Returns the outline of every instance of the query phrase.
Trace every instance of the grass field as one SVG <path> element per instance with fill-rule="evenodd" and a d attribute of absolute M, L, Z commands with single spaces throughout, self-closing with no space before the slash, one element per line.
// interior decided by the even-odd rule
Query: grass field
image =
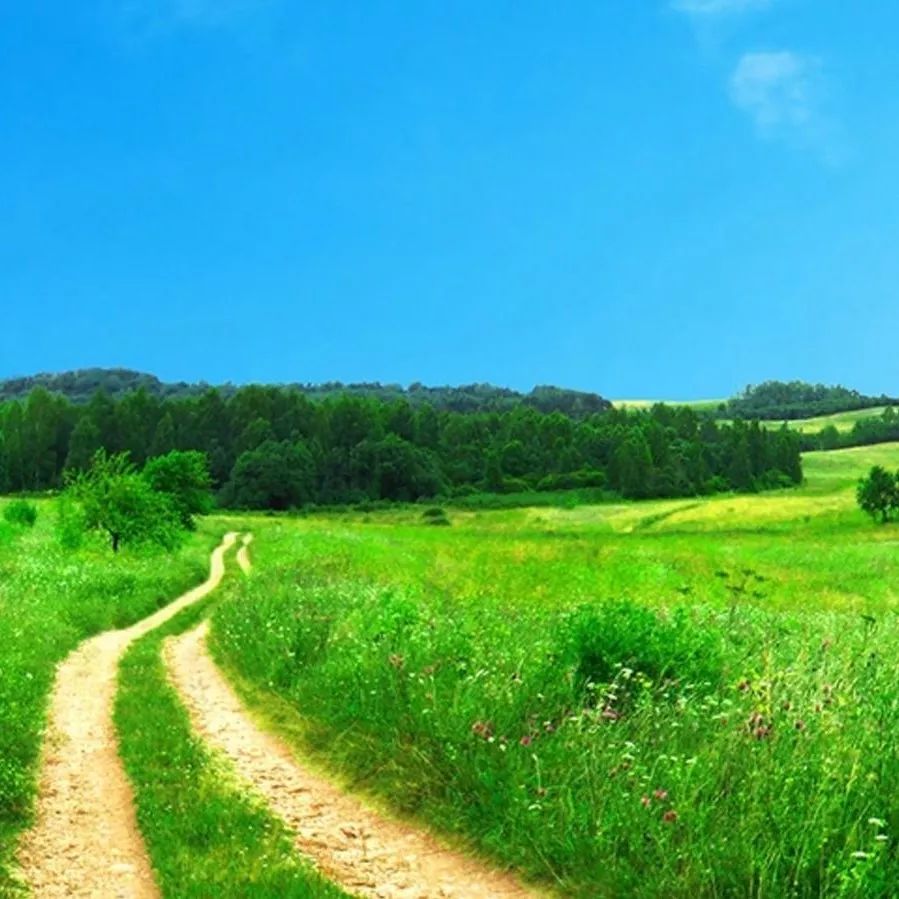
<path fill-rule="evenodd" d="M 222 531 L 213 523 L 208 524 L 162 567 L 158 558 L 127 552 L 114 558 L 104 544 L 90 544 L 75 552 L 62 550 L 54 539 L 52 503 L 41 501 L 38 521 L 34 530 L 17 530 L 0 521 L 0 896 L 11 888 L 10 865 L 17 836 L 30 819 L 45 710 L 56 664 L 86 636 L 137 621 L 205 576 L 209 550 Z"/>
<path fill-rule="evenodd" d="M 893 838 L 899 828 L 899 707 L 894 694 L 899 675 L 897 600 L 899 530 L 875 526 L 854 507 L 854 481 L 875 462 L 899 468 L 899 445 L 880 446 L 806 457 L 807 487 L 778 494 L 551 509 L 449 513 L 452 527 L 426 527 L 419 510 L 260 523 L 254 548 L 258 572 L 247 584 L 236 583 L 214 616 L 214 650 L 225 666 L 253 683 L 257 703 L 276 695 L 297 710 L 288 732 L 311 753 L 394 806 L 572 896 L 887 896 L 899 873 Z"/>
<path fill-rule="evenodd" d="M 818 433 L 826 427 L 833 426 L 841 433 L 851 432 L 857 422 L 868 419 L 882 417 L 887 407 L 882 406 L 804 419 L 764 422 L 767 427 L 778 428 L 785 424 L 792 429 L 808 434 Z"/>
<path fill-rule="evenodd" d="M 874 464 L 899 469 L 899 444 L 806 455 L 803 488 L 759 495 L 488 510 L 447 508 L 450 527 L 431 526 L 421 507 L 240 522 L 255 533 L 253 577 L 230 577 L 218 594 L 135 645 L 124 661 L 116 720 L 142 826 L 164 895 L 342 895 L 298 860 L 282 827 L 240 787 L 194 736 L 158 658 L 161 640 L 213 612 L 213 652 L 259 711 L 317 762 L 382 803 L 567 896 L 889 896 L 899 873 L 893 838 L 899 829 L 899 704 L 894 695 L 899 676 L 899 528 L 875 526 L 854 505 L 855 482 Z M 159 556 L 126 552 L 115 558 L 101 543 L 66 552 L 55 543 L 51 505 L 43 502 L 35 529 L 0 528 L 0 896 L 10 890 L 13 841 L 29 819 L 45 704 L 55 664 L 85 636 L 137 620 L 200 580 L 226 521 L 211 518 L 182 551 L 160 566 Z"/>
<path fill-rule="evenodd" d="M 725 399 L 676 400 L 666 400 L 626 399 L 624 400 L 613 400 L 612 403 L 615 408 L 626 408 L 634 410 L 646 410 L 659 403 L 671 406 L 686 406 L 697 411 L 716 411 L 722 403 L 726 403 Z"/>

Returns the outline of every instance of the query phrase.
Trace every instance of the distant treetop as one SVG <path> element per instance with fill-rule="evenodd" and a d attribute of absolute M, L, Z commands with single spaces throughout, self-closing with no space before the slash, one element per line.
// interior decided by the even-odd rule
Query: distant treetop
<path fill-rule="evenodd" d="M 612 404 L 598 394 L 542 385 L 527 393 L 488 384 L 430 387 L 415 382 L 407 388 L 397 384 L 328 382 L 323 384 L 293 383 L 279 386 L 297 391 L 314 400 L 343 395 L 352 395 L 388 401 L 403 399 L 414 406 L 429 405 L 438 410 L 457 412 L 479 412 L 502 411 L 520 405 L 529 406 L 545 413 L 558 412 L 577 418 L 608 410 Z M 183 398 L 202 395 L 212 388 L 208 383 L 163 382 L 154 375 L 121 368 L 89 368 L 61 373 L 44 373 L 31 376 L 0 380 L 0 402 L 26 398 L 33 389 L 40 387 L 80 404 L 88 402 L 99 390 L 114 400 L 141 389 L 158 398 Z M 232 396 L 239 388 L 228 382 L 215 387 L 224 398 Z"/>

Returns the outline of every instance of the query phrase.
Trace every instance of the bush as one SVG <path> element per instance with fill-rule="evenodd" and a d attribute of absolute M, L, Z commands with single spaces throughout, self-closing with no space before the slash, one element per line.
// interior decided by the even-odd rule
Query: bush
<path fill-rule="evenodd" d="M 38 511 L 35 505 L 24 500 L 15 500 L 7 505 L 3 511 L 3 517 L 10 524 L 22 527 L 33 527 L 37 521 Z"/>
<path fill-rule="evenodd" d="M 446 514 L 445 510 L 440 507 L 432 507 L 425 510 L 422 514 L 422 518 L 426 524 L 434 526 L 449 526 L 451 523 Z"/>
<path fill-rule="evenodd" d="M 717 632 L 700 627 L 686 609 L 678 609 L 668 615 L 663 615 L 647 607 L 631 601 L 619 601 L 579 607 L 570 615 L 568 625 L 568 652 L 580 685 L 611 683 L 624 667 L 642 675 L 656 685 L 669 681 L 694 684 L 716 684 L 722 680 L 722 640 Z"/>

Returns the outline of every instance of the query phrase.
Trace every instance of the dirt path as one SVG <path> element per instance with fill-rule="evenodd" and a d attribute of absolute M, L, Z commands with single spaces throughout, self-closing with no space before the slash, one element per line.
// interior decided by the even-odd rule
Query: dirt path
<path fill-rule="evenodd" d="M 130 643 L 172 618 L 179 611 L 210 593 L 219 584 L 224 572 L 224 553 L 236 541 L 236 534 L 228 534 L 212 555 L 208 581 L 129 629 L 104 633 L 81 644 L 59 667 L 51 700 L 39 792 L 36 824 L 23 840 L 19 858 L 24 879 L 38 899 L 62 897 L 99 897 L 106 899 L 153 899 L 159 895 L 136 821 L 131 789 L 119 757 L 112 718 L 119 661 Z"/>
<path fill-rule="evenodd" d="M 410 826 L 387 820 L 300 763 L 283 743 L 255 725 L 209 655 L 206 646 L 206 623 L 185 635 L 167 640 L 164 653 L 172 680 L 186 702 L 195 728 L 213 748 L 223 753 L 233 763 L 240 777 L 253 786 L 295 833 L 298 850 L 315 862 L 323 873 L 355 895 L 380 899 L 522 899 L 539 896 L 508 876 L 492 871 L 477 861 L 440 846 L 433 838 Z M 244 542 L 241 567 L 250 570 Z"/>

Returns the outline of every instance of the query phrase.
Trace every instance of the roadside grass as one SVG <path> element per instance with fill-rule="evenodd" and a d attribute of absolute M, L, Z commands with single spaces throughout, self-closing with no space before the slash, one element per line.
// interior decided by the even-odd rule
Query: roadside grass
<path fill-rule="evenodd" d="M 120 672 L 115 718 L 123 761 L 135 791 L 138 818 L 162 894 L 177 899 L 206 899 L 211 896 L 239 899 L 248 896 L 275 899 L 337 899 L 347 894 L 326 880 L 296 853 L 288 829 L 238 782 L 225 761 L 213 755 L 193 732 L 188 714 L 168 680 L 160 652 L 164 638 L 184 632 L 199 623 L 216 599 L 211 597 L 177 615 L 171 622 L 138 641 L 126 654 Z"/>
<path fill-rule="evenodd" d="M 777 496 L 621 504 L 617 508 L 451 513 L 451 528 L 428 528 L 396 511 L 361 520 L 311 517 L 256 526 L 254 578 L 232 584 L 213 616 L 213 650 L 227 670 L 255 685 L 243 694 L 264 709 L 272 696 L 296 709 L 296 720 L 280 724 L 288 740 L 387 803 L 572 896 L 889 896 L 899 877 L 899 798 L 892 785 L 899 782 L 899 622 L 894 584 L 899 582 L 899 529 L 875 527 L 854 507 L 853 484 L 875 458 L 899 468 L 899 445 L 809 457 L 809 486 Z"/>
<path fill-rule="evenodd" d="M 0 521 L 0 896 L 16 891 L 14 858 L 18 836 L 31 820 L 46 709 L 56 665 L 84 639 L 107 629 L 125 626 L 146 616 L 204 578 L 209 553 L 224 529 L 211 519 L 161 566 L 158 555 L 124 551 L 115 558 L 105 546 L 89 542 L 77 552 L 59 548 L 53 530 L 53 504 L 38 500 L 39 517 L 33 529 L 14 528 Z"/>

